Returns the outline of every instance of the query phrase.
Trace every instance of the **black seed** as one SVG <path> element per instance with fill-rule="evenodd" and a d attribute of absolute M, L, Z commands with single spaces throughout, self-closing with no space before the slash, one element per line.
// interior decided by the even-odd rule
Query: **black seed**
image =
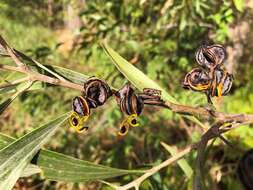
<path fill-rule="evenodd" d="M 130 122 L 134 125 L 137 124 L 137 120 L 135 119 L 134 119 Z"/>
<path fill-rule="evenodd" d="M 123 125 L 120 130 L 120 131 L 122 134 L 126 133 L 127 129 L 128 128 L 124 125 Z"/>
<path fill-rule="evenodd" d="M 75 127 L 76 126 L 78 125 L 78 119 L 74 117 L 73 119 L 72 117 L 72 123 Z"/>

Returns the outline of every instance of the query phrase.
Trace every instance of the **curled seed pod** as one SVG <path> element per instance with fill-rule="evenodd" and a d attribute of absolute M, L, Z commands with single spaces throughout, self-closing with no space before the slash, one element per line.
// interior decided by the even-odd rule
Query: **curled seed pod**
<path fill-rule="evenodd" d="M 75 97 L 72 102 L 72 110 L 73 110 L 70 115 L 68 120 L 71 127 L 75 129 L 78 133 L 80 133 L 84 131 L 88 130 L 88 127 L 84 125 L 87 120 L 88 119 L 90 114 L 90 110 L 87 101 L 81 96 L 77 96 L 79 97 Z"/>
<path fill-rule="evenodd" d="M 78 114 L 82 116 L 88 116 L 90 113 L 90 109 L 88 104 L 86 100 L 86 99 L 81 96 L 76 96 L 78 97 L 74 97 L 72 103 L 72 110 Z"/>
<path fill-rule="evenodd" d="M 243 155 L 242 159 L 240 160 L 239 165 L 237 171 L 238 176 L 241 182 L 245 189 L 246 190 L 252 190 L 253 188 L 253 149 L 251 149 Z"/>
<path fill-rule="evenodd" d="M 208 46 L 204 45 L 202 46 L 198 49 L 197 50 L 195 54 L 195 58 L 198 64 L 207 69 L 213 68 L 220 65 L 225 61 L 226 57 L 226 52 L 224 47 L 218 44 L 213 44 L 215 45 Z"/>
<path fill-rule="evenodd" d="M 156 105 L 160 105 L 164 103 L 161 99 L 161 92 L 160 90 L 152 89 L 148 88 L 144 89 L 142 93 L 136 94 L 129 84 L 125 84 L 120 90 L 115 93 L 114 94 L 117 102 L 122 112 L 127 114 L 129 116 L 121 123 L 120 128 L 119 135 L 124 135 L 128 133 L 129 127 L 134 127 L 139 126 L 139 124 L 137 120 L 137 118 L 141 113 L 144 107 L 144 104 Z"/>
<path fill-rule="evenodd" d="M 112 92 L 110 88 L 107 83 L 99 79 L 89 79 L 84 85 L 84 96 L 88 103 L 90 108 L 95 108 L 104 104 L 108 98 L 112 95 Z"/>
<path fill-rule="evenodd" d="M 214 72 L 214 78 L 212 82 L 211 96 L 217 96 L 219 97 L 224 96 L 228 94 L 232 86 L 233 79 L 233 75 L 228 73 L 228 72 L 223 69 L 216 69 Z"/>
<path fill-rule="evenodd" d="M 199 68 L 196 68 L 191 71 L 187 73 L 184 79 L 183 86 L 184 88 L 191 89 L 195 91 L 208 91 L 210 87 L 211 82 L 209 77 L 208 75 L 203 69 Z"/>
<path fill-rule="evenodd" d="M 128 84 L 125 84 L 115 95 L 115 97 L 117 102 L 120 107 L 121 111 L 127 114 L 128 115 L 135 114 L 140 115 L 143 109 L 144 104 L 142 98 L 136 95 L 133 88 Z"/>

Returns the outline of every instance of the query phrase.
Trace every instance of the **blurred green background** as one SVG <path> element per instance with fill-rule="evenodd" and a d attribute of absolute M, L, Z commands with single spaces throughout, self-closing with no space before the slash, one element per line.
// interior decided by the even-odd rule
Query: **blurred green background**
<path fill-rule="evenodd" d="M 194 52 L 203 43 L 219 43 L 225 46 L 228 54 L 228 58 L 225 64 L 229 72 L 233 73 L 235 78 L 230 95 L 220 100 L 215 100 L 215 105 L 218 110 L 233 113 L 252 113 L 253 101 L 253 56 L 252 52 L 253 44 L 253 36 L 251 30 L 253 26 L 253 0 L 229 0 L 219 1 L 197 0 L 91 0 L 0 0 L 0 33 L 12 46 L 44 64 L 50 64 L 59 65 L 92 76 L 96 76 L 105 80 L 114 87 L 119 88 L 128 81 L 120 74 L 104 52 L 99 44 L 102 40 L 106 40 L 108 44 L 125 58 L 162 86 L 181 103 L 197 106 L 202 106 L 206 104 L 205 95 L 182 89 L 181 84 L 185 74 L 197 65 L 194 58 Z M 166 110 L 146 106 L 145 110 L 140 119 L 141 127 L 131 131 L 125 138 L 117 138 L 118 126 L 124 117 L 114 101 L 110 100 L 108 104 L 96 110 L 90 121 L 91 130 L 86 134 L 78 134 L 67 128 L 62 128 L 47 146 L 47 148 L 92 162 L 125 169 L 139 168 L 156 164 L 166 159 L 169 155 L 160 144 L 161 141 L 182 148 L 190 143 L 198 141 L 203 131 L 193 123 Z M 42 90 L 24 93 L 4 112 L 0 119 L 1 132 L 17 137 L 24 135 L 32 129 L 70 110 L 72 98 L 81 93 L 61 87 L 47 87 Z M 206 166 L 209 172 L 205 176 L 209 181 L 210 190 L 241 190 L 239 182 L 236 176 L 236 165 L 243 152 L 253 146 L 253 129 L 249 126 L 243 126 L 226 134 L 227 138 L 239 148 L 241 152 L 236 151 L 217 140 L 210 150 Z M 159 189 L 166 190 L 191 189 L 190 183 L 176 164 L 161 171 L 144 182 L 140 189 L 147 190 Z M 18 180 L 15 189 L 79 189 L 83 190 L 94 189 L 101 189 L 105 190 L 110 188 L 99 183 L 75 184 L 60 182 L 51 182 L 43 179 L 43 175 Z M 110 180 L 123 184 L 132 180 L 137 176 L 126 176 Z M 186 158 L 193 168 L 196 153 L 191 153 Z M 0 73 L 1 83 L 6 79 L 6 73 Z M 9 74 L 7 80 L 13 77 Z M 0 93 L 0 100 L 4 97 Z"/>

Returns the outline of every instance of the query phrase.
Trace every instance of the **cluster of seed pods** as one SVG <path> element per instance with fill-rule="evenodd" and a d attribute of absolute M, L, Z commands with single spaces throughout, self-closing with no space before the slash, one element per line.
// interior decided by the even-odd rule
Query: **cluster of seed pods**
<path fill-rule="evenodd" d="M 201 67 L 195 68 L 186 74 L 183 84 L 183 88 L 190 89 L 196 91 L 204 92 L 207 96 L 208 102 L 212 104 L 211 97 L 217 96 L 218 97 L 224 96 L 228 94 L 232 86 L 233 79 L 233 75 L 227 72 L 223 64 L 226 58 L 226 52 L 223 46 L 216 44 L 210 46 L 204 45 L 197 49 L 195 54 L 195 58 L 197 62 Z"/>
<path fill-rule="evenodd" d="M 111 89 L 107 83 L 99 79 L 95 78 L 90 78 L 84 85 L 84 90 L 82 95 L 74 98 L 72 102 L 72 111 L 69 117 L 69 123 L 76 131 L 80 133 L 88 130 L 88 128 L 85 124 L 89 117 L 91 113 L 91 109 L 95 109 L 100 106 L 104 105 L 108 98 L 112 96 L 114 97 L 122 113 L 126 114 L 128 116 L 121 122 L 118 134 L 122 136 L 126 135 L 128 132 L 130 127 L 134 127 L 139 126 L 137 119 L 142 112 L 145 104 L 154 105 L 159 105 L 163 104 L 163 100 L 161 100 L 161 91 L 154 89 L 144 89 L 142 93 L 136 93 L 132 87 L 128 84 L 124 85 L 120 90 L 116 91 Z"/>

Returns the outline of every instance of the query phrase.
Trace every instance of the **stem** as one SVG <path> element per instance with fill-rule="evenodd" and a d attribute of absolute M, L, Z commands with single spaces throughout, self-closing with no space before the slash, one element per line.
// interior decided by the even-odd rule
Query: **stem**
<path fill-rule="evenodd" d="M 75 83 L 73 83 L 64 79 L 64 80 L 59 79 L 38 73 L 31 70 L 28 70 L 23 67 L 18 67 L 7 65 L 0 64 L 0 69 L 5 70 L 13 71 L 17 72 L 21 72 L 22 73 L 27 74 L 31 81 L 39 81 L 47 83 L 61 86 L 77 90 L 82 91 L 83 91 L 83 86 Z"/>

